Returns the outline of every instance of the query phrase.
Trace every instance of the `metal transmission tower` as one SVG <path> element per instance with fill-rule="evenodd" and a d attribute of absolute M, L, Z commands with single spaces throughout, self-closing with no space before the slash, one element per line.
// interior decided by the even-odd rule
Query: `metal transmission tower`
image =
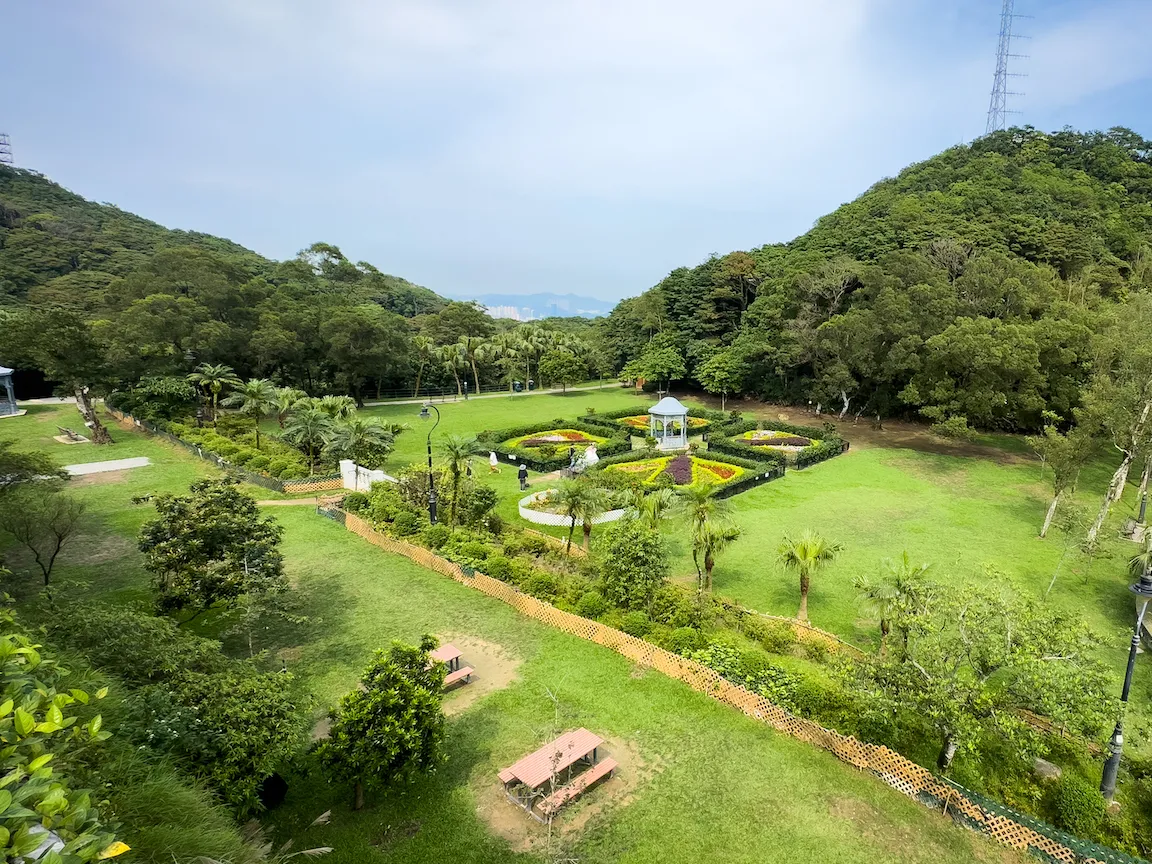
<path fill-rule="evenodd" d="M 13 164 L 13 159 L 9 136 L 4 133 L 0 133 L 0 164 Z"/>
<path fill-rule="evenodd" d="M 1008 59 L 1024 59 L 1028 55 L 1011 54 L 1011 43 L 1013 38 L 1028 38 L 1013 33 L 1013 24 L 1016 19 L 1030 16 L 1021 16 L 1014 13 L 1015 0 L 1003 0 L 994 83 L 987 116 L 986 134 L 1007 128 L 1008 115 L 1020 113 L 1007 109 L 1007 100 L 1009 96 L 1020 96 L 1024 94 L 1008 90 L 1008 79 L 1014 77 L 1026 77 L 1020 74 L 1008 72 Z"/>

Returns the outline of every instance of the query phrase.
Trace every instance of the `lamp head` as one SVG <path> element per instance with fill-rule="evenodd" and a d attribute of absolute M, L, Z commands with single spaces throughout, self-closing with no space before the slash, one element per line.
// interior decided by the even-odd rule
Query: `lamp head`
<path fill-rule="evenodd" d="M 429 409 L 430 403 L 426 401 L 423 405 L 418 415 L 421 420 L 426 420 L 430 419 L 431 415 Z"/>

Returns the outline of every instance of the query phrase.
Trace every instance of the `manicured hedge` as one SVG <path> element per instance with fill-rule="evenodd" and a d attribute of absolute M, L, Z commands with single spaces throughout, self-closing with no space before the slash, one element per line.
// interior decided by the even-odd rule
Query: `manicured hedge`
<path fill-rule="evenodd" d="M 648 414 L 652 405 L 644 405 L 623 409 L 618 409 L 608 412 L 588 414 L 581 418 L 587 423 L 612 430 L 629 429 L 622 425 L 618 421 L 626 417 Z M 703 408 L 693 407 L 688 409 L 687 416 L 708 420 L 710 424 L 720 424 L 732 419 L 729 413 Z M 637 434 L 643 430 L 635 430 L 630 434 Z"/>
<path fill-rule="evenodd" d="M 743 443 L 739 436 L 761 427 L 814 439 L 820 442 L 800 450 L 794 457 L 794 467 L 803 468 L 841 454 L 848 449 L 848 444 L 836 434 L 820 429 L 792 424 L 782 421 L 768 421 L 743 420 L 730 423 L 709 432 L 707 437 L 709 451 L 771 463 L 787 462 L 785 454 L 763 447 L 755 447 Z"/>
<path fill-rule="evenodd" d="M 714 437 L 710 435 L 707 442 L 707 448 L 708 452 L 755 462 L 759 467 L 766 466 L 784 465 L 787 460 L 783 453 L 765 448 L 758 448 L 739 443 L 737 439 L 722 437 Z"/>
<path fill-rule="evenodd" d="M 721 458 L 714 458 L 710 453 L 698 452 L 690 455 L 743 468 L 746 473 L 726 482 L 714 484 L 718 497 L 724 498 L 765 482 L 784 476 L 784 465 L 767 465 L 763 462 L 725 455 Z M 609 466 L 674 455 L 673 453 L 664 453 L 645 450 L 635 450 L 601 460 L 591 472 L 597 473 Z"/>
<path fill-rule="evenodd" d="M 503 442 L 534 433 L 555 429 L 572 429 L 600 437 L 608 436 L 608 440 L 597 444 L 597 452 L 602 458 L 631 450 L 631 441 L 623 434 L 623 428 L 617 425 L 612 429 L 587 423 L 583 420 L 556 419 L 547 423 L 540 423 L 495 430 L 486 430 L 477 435 L 477 441 L 482 447 L 496 452 L 502 461 L 526 464 L 533 471 L 549 472 L 567 468 L 569 464 L 567 449 L 559 444 L 557 456 L 545 457 L 536 451 L 521 447 L 506 446 Z"/>

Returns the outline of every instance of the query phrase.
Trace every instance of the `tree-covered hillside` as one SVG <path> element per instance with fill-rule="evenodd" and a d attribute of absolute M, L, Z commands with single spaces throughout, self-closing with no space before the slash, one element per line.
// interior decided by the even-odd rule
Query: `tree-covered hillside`
<path fill-rule="evenodd" d="M 715 393 L 746 394 L 867 414 L 916 414 L 956 430 L 971 425 L 1008 429 L 1038 429 L 1047 410 L 1069 421 L 1083 389 L 1108 355 L 1100 340 L 1152 294 L 1152 143 L 1125 129 L 1083 134 L 1067 130 L 1049 135 L 1027 128 L 997 133 L 912 166 L 821 219 L 811 231 L 793 241 L 712 258 L 693 268 L 679 268 L 642 296 L 622 302 L 601 327 L 616 364 L 649 378 L 693 379 Z"/>
<path fill-rule="evenodd" d="M 115 280 L 145 271 L 154 257 L 163 251 L 206 252 L 248 277 L 262 277 L 275 283 L 299 272 L 289 271 L 287 276 L 277 264 L 229 240 L 197 232 L 172 230 L 112 206 L 88 201 L 35 172 L 0 165 L 0 306 L 30 303 L 34 305 L 62 304 L 81 309 L 97 310 Z M 353 265 L 333 246 L 318 244 L 312 248 L 313 264 L 324 265 L 321 275 L 347 286 L 355 286 L 357 295 L 393 312 L 408 316 L 437 311 L 447 302 L 431 291 L 399 277 L 384 274 L 365 262 Z"/>

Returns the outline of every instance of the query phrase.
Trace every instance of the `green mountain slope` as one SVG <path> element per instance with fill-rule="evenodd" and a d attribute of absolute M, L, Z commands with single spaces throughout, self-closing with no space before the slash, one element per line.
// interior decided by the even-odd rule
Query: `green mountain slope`
<path fill-rule="evenodd" d="M 646 377 L 660 377 L 661 348 L 676 347 L 687 359 L 686 379 L 706 383 L 712 391 L 805 403 L 810 400 L 856 413 L 917 413 L 934 421 L 1012 429 L 1037 429 L 1045 409 L 1068 417 L 1095 365 L 1094 337 L 1152 293 L 1152 143 L 1125 129 L 1083 134 L 1067 130 L 1049 135 L 1028 128 L 994 134 L 912 166 L 828 215 L 797 240 L 713 258 L 693 268 L 678 268 L 645 295 L 622 302 L 602 326 L 618 367 L 635 360 Z"/>

